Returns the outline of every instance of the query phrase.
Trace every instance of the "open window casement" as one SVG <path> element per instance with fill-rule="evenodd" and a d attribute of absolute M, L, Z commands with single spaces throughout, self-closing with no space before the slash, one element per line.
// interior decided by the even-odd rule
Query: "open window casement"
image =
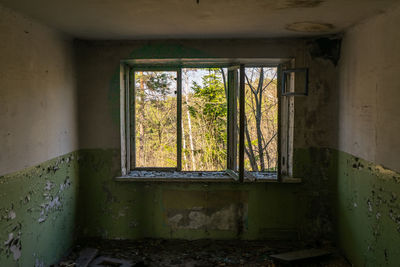
<path fill-rule="evenodd" d="M 294 98 L 289 94 L 295 91 L 294 84 L 295 73 L 286 72 L 291 66 L 286 59 L 211 59 L 201 60 L 121 60 L 120 73 L 121 172 L 124 177 L 144 177 L 151 172 L 158 177 L 174 177 L 194 179 L 189 173 L 198 173 L 199 179 L 216 175 L 222 179 L 231 179 L 239 182 L 260 180 L 274 180 L 292 175 Z M 218 131 L 218 149 L 212 151 L 221 152 L 217 164 L 213 161 L 201 161 L 203 153 L 212 146 L 207 146 L 210 136 L 207 128 L 200 125 L 209 126 L 214 117 L 209 115 L 210 110 L 219 114 L 215 126 Z M 223 85 L 216 85 L 212 79 L 219 79 Z M 210 95 L 215 96 L 214 91 L 218 98 L 207 100 Z M 284 82 L 284 91 L 280 91 Z M 169 119 L 164 123 L 165 115 Z M 196 158 L 193 164 L 193 154 Z M 158 138 L 162 141 L 155 143 Z M 211 163 L 215 165 L 203 165 Z"/>
<path fill-rule="evenodd" d="M 279 96 L 280 115 L 279 140 L 280 145 L 279 148 L 279 155 L 280 163 L 278 167 L 279 169 L 279 179 L 288 178 L 293 178 L 293 153 L 294 129 L 295 107 L 295 98 L 308 95 L 308 68 L 294 68 L 294 60 L 291 61 L 279 66 L 279 77 L 278 79 L 279 83 L 278 87 L 280 88 L 278 92 Z"/>
<path fill-rule="evenodd" d="M 254 181 L 261 177 L 277 178 L 277 170 L 270 171 L 278 166 L 278 133 L 268 132 L 266 125 L 272 122 L 264 120 L 267 115 L 264 113 L 274 109 L 273 101 L 278 101 L 279 89 L 277 85 L 277 68 L 261 66 L 255 67 L 242 65 L 235 67 L 228 68 L 228 79 L 229 83 L 228 100 L 228 167 L 227 172 L 235 179 L 241 182 L 245 181 Z M 276 148 L 276 155 L 272 155 L 265 150 L 272 143 Z M 275 114 L 280 112 L 278 106 Z M 270 119 L 274 120 L 272 115 Z"/>
<path fill-rule="evenodd" d="M 228 110 L 228 117 L 227 119 L 228 123 L 227 127 L 228 129 L 227 152 L 227 172 L 233 179 L 237 180 L 239 179 L 238 166 L 238 135 L 239 131 L 238 116 L 238 111 L 239 81 L 239 66 L 228 67 L 228 92 L 227 96 Z"/>
<path fill-rule="evenodd" d="M 130 68 L 128 65 L 121 63 L 120 66 L 120 118 L 121 150 L 121 174 L 126 176 L 130 168 L 130 160 L 128 156 L 127 149 L 129 146 L 130 135 L 129 126 L 129 110 L 125 107 L 129 106 L 129 94 L 129 78 Z"/>

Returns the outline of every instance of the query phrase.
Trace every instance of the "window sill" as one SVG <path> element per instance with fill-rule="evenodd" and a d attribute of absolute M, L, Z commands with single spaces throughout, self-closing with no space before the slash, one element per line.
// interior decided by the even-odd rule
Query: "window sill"
<path fill-rule="evenodd" d="M 203 182 L 230 183 L 238 182 L 238 181 L 225 172 L 164 172 L 160 171 L 156 172 L 137 171 L 133 171 L 127 175 L 115 177 L 115 181 L 122 182 L 200 182 L 205 183 Z M 263 175 L 256 175 L 259 177 L 252 177 L 252 179 L 245 178 L 244 183 L 293 183 L 291 184 L 302 183 L 301 179 L 297 178 L 290 178 L 284 177 L 281 182 L 279 182 L 275 174 L 265 174 Z"/>

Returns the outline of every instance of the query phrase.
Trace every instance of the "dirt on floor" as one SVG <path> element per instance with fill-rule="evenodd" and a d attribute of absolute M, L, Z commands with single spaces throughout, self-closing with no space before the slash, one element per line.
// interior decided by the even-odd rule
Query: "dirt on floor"
<path fill-rule="evenodd" d="M 310 259 L 293 262 L 280 262 L 271 258 L 270 255 L 310 248 L 298 242 L 266 241 L 256 241 L 226 240 L 222 241 L 210 240 L 196 240 L 192 241 L 180 240 L 145 240 L 137 241 L 107 240 L 92 240 L 83 242 L 75 247 L 68 256 L 61 260 L 61 262 L 54 266 L 76 266 L 76 262 L 79 257 L 81 252 L 86 248 L 94 248 L 99 251 L 88 266 L 113 266 L 111 267 L 142 266 L 231 266 L 327 266 L 332 267 L 351 266 L 342 255 L 334 251 L 331 255 Z"/>

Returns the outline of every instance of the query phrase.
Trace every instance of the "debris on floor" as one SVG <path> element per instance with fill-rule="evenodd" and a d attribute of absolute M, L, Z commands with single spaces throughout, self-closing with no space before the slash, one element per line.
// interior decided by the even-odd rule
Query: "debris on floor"
<path fill-rule="evenodd" d="M 330 255 L 335 251 L 332 249 L 317 249 L 313 248 L 311 249 L 299 250 L 295 251 L 287 252 L 279 254 L 270 255 L 271 258 L 280 261 L 287 263 L 294 262 L 311 259 Z"/>
<path fill-rule="evenodd" d="M 147 239 L 134 241 L 116 240 L 90 240 L 76 246 L 68 256 L 60 261 L 63 263 L 77 263 L 73 265 L 64 265 L 58 264 L 53 267 L 70 266 L 79 267 L 78 260 L 85 255 L 94 255 L 94 251 L 98 250 L 97 256 L 88 263 L 87 267 L 126 267 L 130 266 L 134 267 L 153 266 L 185 266 L 189 267 L 202 266 L 256 266 L 277 267 L 284 263 L 279 257 L 293 258 L 307 258 L 307 261 L 296 261 L 294 265 L 289 260 L 290 266 L 324 266 L 334 267 L 351 266 L 343 257 L 331 250 L 311 249 L 299 242 L 287 241 L 254 241 L 232 240 L 195 240 L 191 241 L 183 240 L 170 240 Z"/>
<path fill-rule="evenodd" d="M 80 253 L 78 258 L 76 261 L 76 267 L 86 267 L 88 266 L 90 262 L 92 262 L 95 257 L 96 257 L 98 253 L 98 249 L 92 248 L 84 248 Z"/>
<path fill-rule="evenodd" d="M 133 264 L 131 261 L 124 259 L 111 258 L 109 257 L 101 256 L 97 258 L 92 262 L 90 263 L 89 267 L 102 267 L 107 266 L 114 267 L 130 267 L 135 265 L 137 264 Z"/>

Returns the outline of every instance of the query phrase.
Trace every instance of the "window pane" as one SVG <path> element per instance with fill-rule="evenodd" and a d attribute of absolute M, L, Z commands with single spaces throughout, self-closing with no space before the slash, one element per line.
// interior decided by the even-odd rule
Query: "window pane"
<path fill-rule="evenodd" d="M 227 137 L 227 99 L 226 94 L 227 82 L 226 80 L 227 70 L 218 68 L 208 69 L 200 69 L 182 69 L 182 125 L 183 129 L 182 134 L 182 170 L 187 171 L 217 171 L 226 169 L 227 159 L 226 151 Z"/>
<path fill-rule="evenodd" d="M 135 72 L 135 131 L 136 161 L 136 167 L 177 167 L 177 152 L 176 148 L 177 140 L 177 97 L 176 92 L 177 88 L 177 84 L 176 80 L 177 76 L 176 72 L 154 71 L 145 71 L 141 72 Z"/>
<path fill-rule="evenodd" d="M 245 169 L 249 171 L 258 171 L 277 172 L 277 167 L 278 153 L 277 146 L 278 120 L 277 76 L 277 68 L 245 68 L 245 88 L 246 92 L 245 107 L 245 121 L 246 125 L 245 130 Z"/>

